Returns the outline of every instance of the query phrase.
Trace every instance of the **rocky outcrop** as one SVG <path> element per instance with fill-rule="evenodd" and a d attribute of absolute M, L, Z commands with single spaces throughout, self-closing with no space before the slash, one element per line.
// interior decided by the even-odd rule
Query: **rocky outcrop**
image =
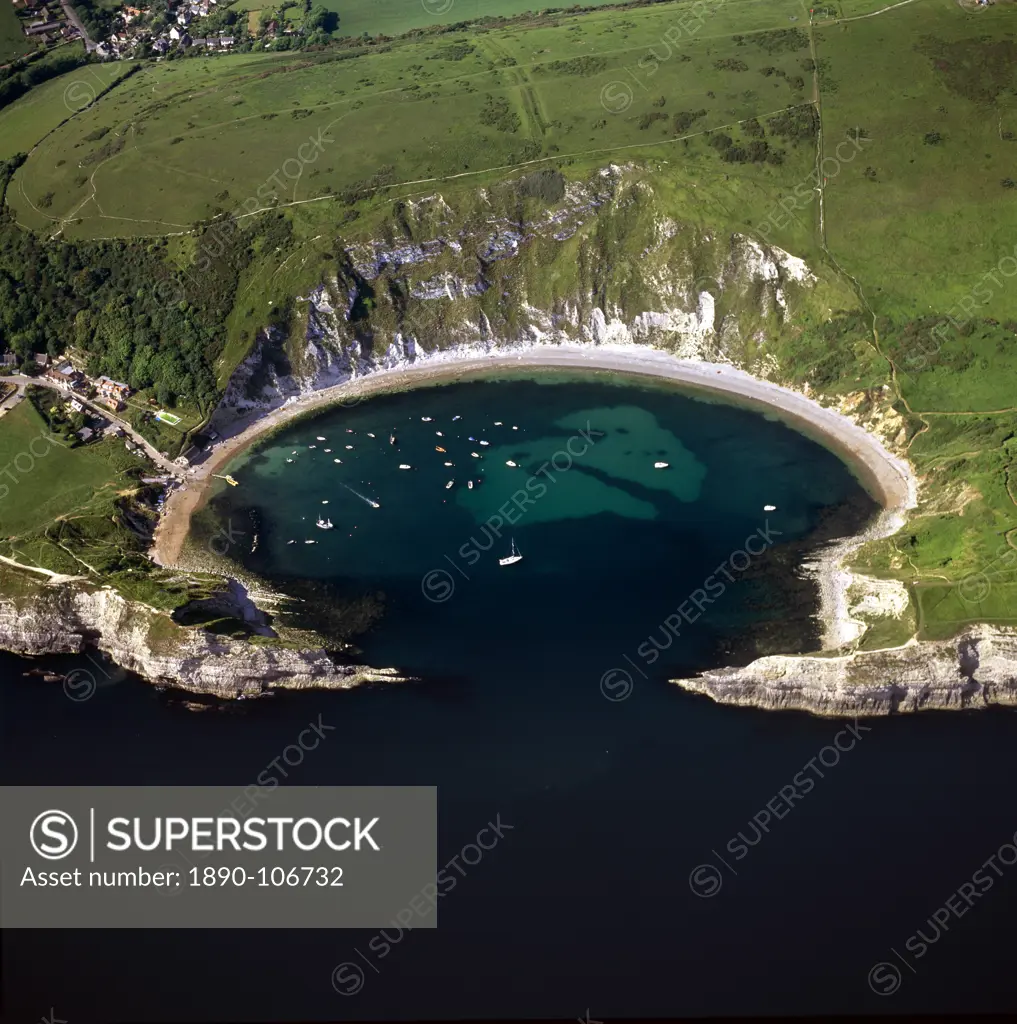
<path fill-rule="evenodd" d="M 874 716 L 925 710 L 958 710 L 999 705 L 1017 706 L 1017 633 L 980 625 L 949 641 L 913 641 L 896 649 L 835 656 L 766 656 L 743 667 L 707 671 L 694 678 L 672 680 L 686 690 L 707 695 L 719 703 L 752 706 L 773 710 L 802 710 L 825 716 Z"/>
<path fill-rule="evenodd" d="M 256 696 L 274 688 L 300 689 L 307 688 L 347 689 L 365 682 L 404 681 L 391 670 L 376 670 L 340 662 L 336 655 L 319 646 L 302 646 L 259 637 L 240 639 L 216 635 L 199 628 L 177 626 L 169 616 L 136 602 L 129 602 L 111 589 L 88 589 L 71 586 L 39 586 L 34 595 L 0 599 L 0 648 L 24 655 L 80 653 L 91 647 L 100 650 L 121 666 L 155 683 L 193 692 L 227 698 Z"/>

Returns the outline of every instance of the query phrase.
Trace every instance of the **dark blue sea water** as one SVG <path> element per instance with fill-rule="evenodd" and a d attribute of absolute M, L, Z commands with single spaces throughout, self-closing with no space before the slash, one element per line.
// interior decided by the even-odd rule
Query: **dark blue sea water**
<path fill-rule="evenodd" d="M 367 1019 L 593 1016 L 1006 1010 L 1017 1004 L 1009 925 L 1017 908 L 1017 867 L 1000 866 L 991 888 L 918 959 L 906 944 L 1017 829 L 1011 781 L 1017 770 L 1017 718 L 1008 713 L 932 714 L 871 721 L 830 747 L 846 723 L 718 706 L 667 684 L 667 675 L 723 662 L 723 652 L 805 629 L 808 592 L 791 581 L 787 554 L 817 529 L 863 518 L 872 507 L 844 466 L 814 443 L 753 412 L 686 399 L 661 389 L 520 381 L 415 392 L 332 413 L 293 428 L 235 468 L 241 487 L 224 494 L 218 512 L 257 530 L 235 546 L 250 568 L 325 581 L 347 592 L 384 591 L 385 616 L 361 642 L 368 660 L 413 671 L 421 682 L 343 692 L 292 694 L 193 713 L 179 700 L 109 667 L 78 659 L 47 659 L 47 665 L 87 667 L 100 682 L 91 700 L 72 702 L 60 687 L 20 675 L 28 663 L 5 655 L 0 663 L 3 781 L 12 784 L 249 784 L 310 721 L 331 725 L 327 740 L 290 772 L 292 784 L 433 784 L 439 787 L 440 864 L 447 863 L 496 818 L 511 827 L 441 902 L 439 930 L 405 933 L 381 955 L 375 932 L 20 932 L 3 936 L 5 1007 L 12 1019 L 34 1021 L 51 1010 L 66 1020 Z M 637 651 L 662 623 L 767 517 L 784 534 L 652 663 Z M 468 565 L 490 515 L 582 426 L 587 415 L 600 436 L 544 493 L 510 528 L 524 561 L 501 569 L 505 537 Z M 750 824 L 804 771 L 814 786 L 762 834 Z M 331 972 L 340 963 L 359 964 L 365 981 L 356 995 L 336 993 Z M 899 990 L 881 997 L 867 979 L 883 960 L 900 969 Z M 306 525 L 323 510 L 337 525 L 332 532 Z M 376 510 L 336 485 L 342 482 L 381 504 Z M 876 989 L 896 977 L 884 966 L 873 975 Z M 473 462 L 480 486 L 462 487 Z M 739 834 L 754 842 L 738 860 Z"/>

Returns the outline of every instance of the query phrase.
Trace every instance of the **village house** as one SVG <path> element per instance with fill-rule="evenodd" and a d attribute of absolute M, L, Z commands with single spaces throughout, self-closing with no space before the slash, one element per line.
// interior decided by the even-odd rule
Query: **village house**
<path fill-rule="evenodd" d="M 54 365 L 48 367 L 44 374 L 45 377 L 56 382 L 62 387 L 67 390 L 72 390 L 83 381 L 83 375 L 72 367 L 70 363 L 65 362 L 58 366 Z"/>
<path fill-rule="evenodd" d="M 42 20 L 31 24 L 25 28 L 25 34 L 29 36 L 34 36 L 52 31 L 58 30 L 61 26 L 60 21 L 51 20 Z"/>
<path fill-rule="evenodd" d="M 93 438 L 94 432 L 90 427 L 83 427 L 81 430 L 77 431 L 77 435 L 83 443 L 86 443 Z"/>
<path fill-rule="evenodd" d="M 34 362 L 39 366 L 44 368 L 48 366 L 49 362 L 49 355 L 45 353 L 34 353 Z"/>
<path fill-rule="evenodd" d="M 6 352 L 2 358 L 2 365 L 5 367 L 16 367 L 18 364 L 18 358 L 16 354 L 12 352 Z"/>
<path fill-rule="evenodd" d="M 103 375 L 97 378 L 94 383 L 99 395 L 111 410 L 118 411 L 130 394 L 129 386 Z"/>
<path fill-rule="evenodd" d="M 84 413 L 84 407 L 81 402 L 76 399 L 72 399 L 69 404 L 72 410 L 77 413 Z"/>

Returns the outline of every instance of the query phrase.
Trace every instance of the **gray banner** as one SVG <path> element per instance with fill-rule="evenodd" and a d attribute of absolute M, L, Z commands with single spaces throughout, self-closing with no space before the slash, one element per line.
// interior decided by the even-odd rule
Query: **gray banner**
<path fill-rule="evenodd" d="M 259 928 L 380 928 L 390 923 L 412 895 L 434 888 L 437 866 L 437 790 L 433 787 L 286 787 L 239 790 L 233 787 L 0 787 L 0 928 Z M 418 927 L 437 927 L 436 911 Z"/>

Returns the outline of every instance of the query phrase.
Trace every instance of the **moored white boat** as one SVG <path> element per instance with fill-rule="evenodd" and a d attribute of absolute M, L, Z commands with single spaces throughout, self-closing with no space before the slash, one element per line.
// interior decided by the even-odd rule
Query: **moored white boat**
<path fill-rule="evenodd" d="M 519 553 L 515 545 L 513 537 L 511 544 L 510 554 L 507 556 L 499 559 L 499 566 L 507 566 L 521 561 L 523 556 Z"/>

